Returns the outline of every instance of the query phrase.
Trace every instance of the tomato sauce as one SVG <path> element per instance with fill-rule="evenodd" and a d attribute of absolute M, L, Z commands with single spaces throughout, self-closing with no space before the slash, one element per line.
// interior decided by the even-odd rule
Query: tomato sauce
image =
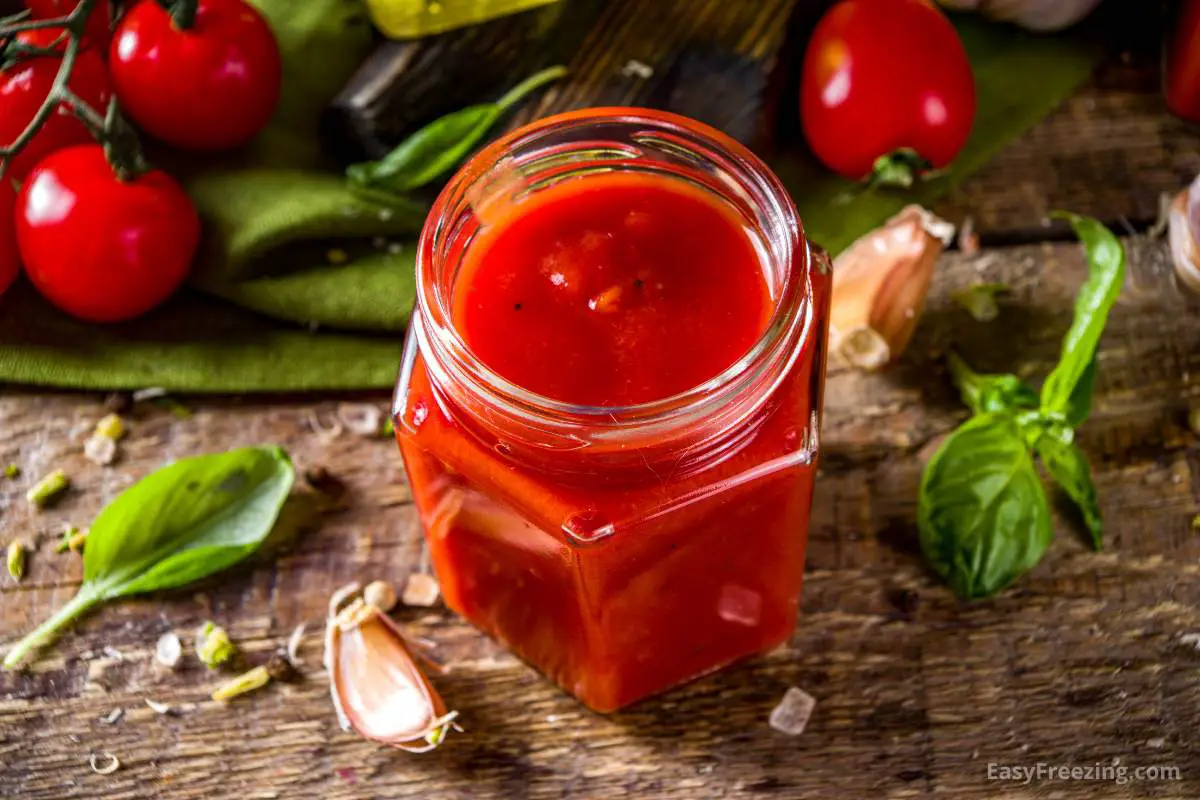
<path fill-rule="evenodd" d="M 749 235 L 731 209 L 708 193 L 677 180 L 652 175 L 615 173 L 560 184 L 538 193 L 486 228 L 468 249 L 454 289 L 454 323 L 475 355 L 485 364 L 518 386 L 559 401 L 592 406 L 627 406 L 672 396 L 713 378 L 745 355 L 763 332 L 773 309 L 760 258 Z"/>
<path fill-rule="evenodd" d="M 429 279 L 405 352 L 395 406 L 396 431 L 436 574 L 448 605 L 596 710 L 611 711 L 786 641 L 795 627 L 814 477 L 830 285 L 827 271 L 817 268 L 796 225 L 775 226 L 798 240 L 782 252 L 720 190 L 678 176 L 617 169 L 584 173 L 533 191 L 465 226 L 444 215 L 427 225 L 421 260 L 450 264 L 433 293 Z M 469 350 L 469 357 L 526 393 L 581 408 L 549 426 L 512 417 L 492 396 L 458 382 L 437 336 L 449 325 Z M 673 403 L 683 392 L 701 413 L 649 430 L 608 427 L 636 404 Z M 445 257 L 431 245 L 431 231 L 467 231 Z M 794 303 L 793 324 L 777 324 L 785 303 Z M 779 268 L 779 253 L 790 252 L 797 263 Z"/>

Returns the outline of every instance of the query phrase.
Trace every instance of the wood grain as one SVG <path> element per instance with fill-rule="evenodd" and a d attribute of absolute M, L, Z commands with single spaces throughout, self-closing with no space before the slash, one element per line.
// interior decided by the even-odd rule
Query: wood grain
<path fill-rule="evenodd" d="M 315 634 L 305 644 L 306 679 L 221 706 L 206 699 L 218 679 L 189 658 L 177 673 L 152 664 L 156 636 L 173 629 L 185 639 L 207 617 L 226 625 L 251 664 L 264 661 L 301 621 L 318 622 L 329 593 L 344 581 L 382 576 L 400 584 L 421 560 L 419 532 L 393 443 L 344 435 L 326 440 L 312 430 L 335 416 L 336 401 L 207 400 L 185 421 L 153 407 L 137 408 L 119 464 L 102 469 L 81 458 L 81 442 L 102 410 L 100 397 L 6 392 L 0 403 L 0 463 L 19 462 L 27 477 L 0 484 L 0 531 L 42 541 L 23 583 L 4 583 L 0 641 L 10 642 L 71 595 L 80 577 L 77 556 L 52 554 L 51 539 L 63 523 L 86 524 L 103 502 L 166 459 L 239 444 L 278 441 L 303 469 L 323 464 L 351 487 L 345 509 L 324 515 L 287 555 L 241 568 L 190 591 L 113 605 L 89 617 L 26 672 L 0 676 L 0 795 L 18 797 L 303 797 L 578 798 L 923 797 L 989 798 L 1196 797 L 1200 792 L 1200 652 L 1186 635 L 1200 632 L 1200 540 L 1192 529 L 1200 483 L 1196 435 L 1186 428 L 1186 411 L 1200 396 L 1200 327 L 1174 295 L 1127 292 L 1103 341 L 1096 410 L 1080 437 L 1093 462 L 1108 530 L 1105 552 L 1090 553 L 1070 515 L 1056 519 L 1057 538 L 1044 562 L 1013 590 L 990 602 L 961 605 L 926 570 L 916 549 L 914 495 L 921 465 L 934 443 L 964 415 L 942 373 L 941 355 L 952 343 L 980 368 L 1011 368 L 1040 377 L 1049 368 L 1084 266 L 1077 246 L 1060 242 L 945 257 L 918 338 L 900 365 L 871 377 L 834 367 L 829 378 L 824 461 L 813 518 L 802 620 L 788 647 L 609 718 L 592 714 L 442 608 L 402 610 L 397 617 L 413 635 L 427 638 L 449 670 L 436 680 L 468 729 L 436 754 L 419 758 L 386 751 L 336 730 Z M 1181 783 L 1000 785 L 986 781 L 987 763 L 1112 763 L 1130 766 L 1172 765 L 1184 771 Z M 789 685 L 800 685 L 819 700 L 815 716 L 804 735 L 792 739 L 768 729 L 765 717 Z M 979 324 L 951 302 L 948 293 L 981 278 L 1011 285 L 996 323 Z M 77 487 L 58 506 L 37 515 L 21 496 L 28 481 L 57 465 L 69 471 Z M 92 751 L 118 754 L 124 767 L 111 777 L 92 775 L 86 761 Z M 1131 247 L 1137 265 L 1161 254 L 1161 241 Z M 143 699 L 171 703 L 179 716 L 156 716 Z M 126 715 L 114 726 L 101 719 L 118 706 Z"/>

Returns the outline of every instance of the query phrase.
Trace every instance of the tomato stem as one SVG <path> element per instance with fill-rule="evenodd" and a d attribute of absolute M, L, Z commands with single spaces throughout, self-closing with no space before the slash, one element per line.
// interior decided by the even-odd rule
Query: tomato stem
<path fill-rule="evenodd" d="M 932 166 L 930 162 L 911 148 L 903 148 L 877 158 L 874 164 L 872 172 L 866 181 L 871 188 L 888 187 L 911 188 L 917 177 L 927 172 Z"/>
<path fill-rule="evenodd" d="M 103 124 L 103 138 L 105 156 L 107 161 L 120 181 L 127 182 L 135 179 L 149 170 L 137 134 L 120 113 L 115 96 L 110 102 Z"/>
<path fill-rule="evenodd" d="M 198 7 L 198 0 L 174 0 L 170 4 L 168 9 L 174 27 L 179 30 L 186 30 L 191 29 L 194 25 Z"/>

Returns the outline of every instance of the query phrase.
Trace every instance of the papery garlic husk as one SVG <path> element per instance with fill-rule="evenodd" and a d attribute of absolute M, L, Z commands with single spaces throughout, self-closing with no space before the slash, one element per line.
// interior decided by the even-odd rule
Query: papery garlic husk
<path fill-rule="evenodd" d="M 869 370 L 878 369 L 899 355 L 910 341 L 923 310 L 937 258 L 954 237 L 954 226 L 917 205 L 909 205 L 880 227 L 861 237 L 834 260 L 831 320 L 831 345 L 834 353 L 854 366 Z"/>
<path fill-rule="evenodd" d="M 949 9 L 978 11 L 992 19 L 1012 22 L 1031 31 L 1046 32 L 1061 30 L 1080 21 L 1094 10 L 1101 0 L 939 0 L 940 5 Z"/>
<path fill-rule="evenodd" d="M 1200 175 L 1191 186 L 1178 194 L 1170 205 L 1168 217 L 1169 242 L 1176 273 L 1182 283 L 1193 293 L 1200 294 L 1200 219 Z"/>
<path fill-rule="evenodd" d="M 326 629 L 325 660 L 329 673 L 332 699 L 343 730 L 354 730 L 366 738 L 410 752 L 426 752 L 437 747 L 454 724 L 458 712 L 448 712 L 442 699 L 422 672 L 393 622 L 377 608 L 356 598 L 328 620 Z"/>

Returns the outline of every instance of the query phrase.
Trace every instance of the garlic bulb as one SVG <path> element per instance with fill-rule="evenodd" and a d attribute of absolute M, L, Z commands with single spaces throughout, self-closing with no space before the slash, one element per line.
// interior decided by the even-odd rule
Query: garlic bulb
<path fill-rule="evenodd" d="M 1012 22 L 1031 31 L 1046 32 L 1060 30 L 1078 22 L 1088 15 L 1099 4 L 1100 0 L 938 0 L 942 6 L 956 10 L 971 10 L 978 11 L 993 19 Z"/>
<path fill-rule="evenodd" d="M 923 309 L 937 258 L 954 237 L 954 226 L 915 204 L 905 208 L 881 227 L 861 237 L 835 259 L 833 269 L 833 291 L 830 323 L 832 351 L 854 366 L 869 370 L 878 369 L 901 353 L 911 338 Z"/>
<path fill-rule="evenodd" d="M 450 728 L 456 729 L 457 712 L 448 712 L 442 699 L 421 671 L 405 643 L 403 636 L 390 619 L 377 608 L 356 597 L 341 609 L 347 593 L 337 592 L 332 602 L 326 629 L 325 664 L 330 676 L 331 695 L 339 721 L 345 730 L 353 729 L 366 738 L 410 752 L 425 752 L 440 746 Z"/>
<path fill-rule="evenodd" d="M 1200 219 L 1200 175 L 1190 186 L 1178 194 L 1170 206 L 1168 218 L 1169 241 L 1176 272 L 1179 279 L 1191 292 L 1200 294 Z"/>

